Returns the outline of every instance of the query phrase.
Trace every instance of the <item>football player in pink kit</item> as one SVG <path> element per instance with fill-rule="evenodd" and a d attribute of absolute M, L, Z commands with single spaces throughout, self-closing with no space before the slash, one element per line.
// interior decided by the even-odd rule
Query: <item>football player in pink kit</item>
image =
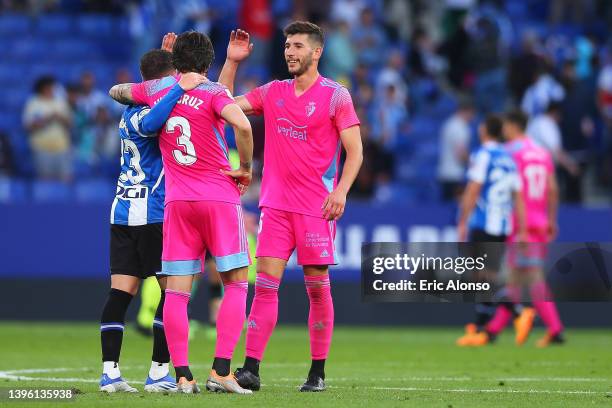
<path fill-rule="evenodd" d="M 558 191 L 552 158 L 546 150 L 536 144 L 525 135 L 527 116 L 519 111 L 512 111 L 506 115 L 504 122 L 504 134 L 507 141 L 506 147 L 516 163 L 521 179 L 523 197 L 527 220 L 527 246 L 523 247 L 517 243 L 515 230 L 509 241 L 514 244 L 510 249 L 509 258 L 512 273 L 507 289 L 511 301 L 520 302 L 520 284 L 529 283 L 532 303 L 548 330 L 545 336 L 536 343 L 540 347 L 563 343 L 562 331 L 563 327 L 555 303 L 551 301 L 552 296 L 546 283 L 543 268 L 543 264 L 546 253 L 546 244 L 556 238 L 557 228 Z M 485 344 L 502 331 L 512 317 L 511 311 L 500 306 L 477 345 Z M 522 316 L 516 321 L 517 337 L 517 344 L 522 344 L 526 339 L 533 321 L 533 313 L 526 308 L 527 316 Z"/>
<path fill-rule="evenodd" d="M 320 75 L 317 67 L 323 51 L 323 33 L 319 27 L 309 22 L 293 22 L 285 28 L 285 57 L 292 80 L 272 81 L 235 100 L 246 114 L 264 115 L 265 128 L 264 166 L 260 200 L 261 216 L 256 255 L 258 259 L 255 296 L 248 319 L 245 363 L 243 368 L 236 371 L 236 377 L 241 387 L 256 390 L 260 388 L 259 365 L 277 320 L 278 310 L 278 288 L 289 257 L 297 249 L 297 263 L 302 265 L 310 307 L 308 322 L 312 363 L 306 382 L 301 387 L 301 391 L 325 391 L 324 368 L 331 342 L 334 316 L 328 271 L 328 266 L 337 263 L 334 245 L 335 223 L 343 214 L 348 192 L 361 166 L 362 152 L 359 123 L 348 89 Z M 232 89 L 238 63 L 249 55 L 251 47 L 247 33 L 241 30 L 231 34 L 227 60 L 218 81 Z M 341 179 L 337 180 L 338 166 L 342 145 L 347 152 Z"/>
<path fill-rule="evenodd" d="M 162 273 L 168 276 L 163 318 L 169 351 L 176 372 L 178 392 L 194 393 L 199 391 L 188 365 L 188 325 L 187 308 L 194 276 L 202 271 L 201 260 L 207 250 L 214 257 L 224 285 L 224 297 L 218 314 L 216 351 L 211 374 L 206 384 L 208 390 L 246 394 L 253 393 L 239 386 L 230 370 L 230 361 L 245 321 L 247 288 L 247 270 L 250 260 L 240 199 L 240 195 L 250 183 L 253 143 L 250 123 L 227 89 L 219 83 L 207 81 L 195 89 L 186 93 L 177 103 L 160 135 L 160 143 L 166 178 L 166 193 L 163 238 Z M 172 49 L 174 64 L 179 73 L 194 72 L 205 74 L 214 58 L 213 48 L 208 36 L 194 31 L 178 35 Z M 111 96 L 121 102 L 133 102 L 152 106 L 176 83 L 177 77 L 171 77 L 135 84 L 118 85 L 111 89 Z M 232 171 L 228 159 L 228 149 L 224 135 L 224 120 L 235 128 L 241 168 Z"/>

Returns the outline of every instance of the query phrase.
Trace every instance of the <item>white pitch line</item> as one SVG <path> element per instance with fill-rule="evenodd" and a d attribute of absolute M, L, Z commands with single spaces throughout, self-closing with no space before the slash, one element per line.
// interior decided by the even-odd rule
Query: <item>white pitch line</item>
<path fill-rule="evenodd" d="M 433 392 L 473 393 L 515 393 L 538 394 L 561 394 L 565 395 L 582 394 L 586 395 L 599 394 L 604 394 L 606 391 L 602 391 L 564 390 L 537 390 L 533 389 L 525 390 L 499 389 L 455 389 L 433 388 L 405 387 L 357 387 L 335 386 L 328 386 L 329 389 L 354 389 L 377 390 L 416 392 L 420 391 Z M 262 387 L 289 388 L 297 388 L 297 386 L 270 384 L 262 384 Z"/>
<path fill-rule="evenodd" d="M 420 392 L 441 392 L 464 393 L 504 393 L 543 394 L 580 395 L 587 395 L 602 394 L 603 392 L 594 391 L 572 390 L 536 390 L 532 389 L 528 390 L 496 389 L 455 389 L 433 388 L 405 387 L 356 387 L 357 389 L 391 391 Z M 6 372 L 0 372 L 0 379 L 5 379 L 19 381 L 37 381 L 60 382 L 96 383 L 99 381 L 94 379 L 76 378 L 37 377 L 28 377 L 6 374 Z M 273 388 L 298 388 L 294 385 L 264 384 L 262 386 Z M 354 387 L 338 386 L 329 386 L 330 389 L 354 389 Z M 137 380 L 126 379 L 127 382 L 137 383 Z"/>
<path fill-rule="evenodd" d="M 36 378 L 31 381 L 43 380 L 55 377 L 25 377 L 21 374 L 36 374 L 79 371 L 91 371 L 90 367 L 71 368 L 63 367 L 57 367 L 55 368 L 36 368 L 0 371 L 0 378 L 6 379 L 10 377 L 16 379 Z M 565 377 L 498 377 L 483 380 L 517 382 L 546 381 L 551 382 L 608 382 L 612 383 L 612 378 L 607 378 Z M 423 377 L 414 376 L 410 377 L 399 377 L 377 378 L 374 380 L 379 381 L 393 382 L 396 381 L 433 381 L 454 382 L 481 381 L 484 379 L 465 376 L 455 377 Z M 332 381 L 346 382 L 353 381 L 358 381 L 360 378 L 352 377 L 328 377 Z M 271 377 L 275 381 L 287 382 L 292 381 L 303 381 L 302 377 L 285 377 L 277 378 Z M 129 366 L 121 367 L 125 370 L 146 369 L 145 365 L 139 366 Z M 207 368 L 208 366 L 194 364 L 192 368 L 204 367 Z M 56 378 L 57 381 L 62 381 L 62 378 Z M 290 365 L 288 364 L 280 363 L 277 365 Z M 87 382 L 96 381 L 82 379 Z M 271 364 L 266 366 L 268 368 Z"/>
<path fill-rule="evenodd" d="M 393 382 L 396 381 L 432 381 L 455 382 L 480 381 L 493 381 L 524 382 L 537 381 L 560 382 L 608 382 L 612 383 L 612 378 L 581 378 L 559 377 L 520 377 L 514 378 L 510 377 L 506 378 L 493 378 L 487 379 L 468 377 L 402 377 L 380 378 L 377 377 L 372 380 L 377 381 Z M 330 381 L 338 381 L 343 382 L 354 381 L 358 381 L 360 378 L 352 377 L 328 377 Z M 301 381 L 304 379 L 296 377 L 294 378 L 273 378 L 274 381 Z"/>

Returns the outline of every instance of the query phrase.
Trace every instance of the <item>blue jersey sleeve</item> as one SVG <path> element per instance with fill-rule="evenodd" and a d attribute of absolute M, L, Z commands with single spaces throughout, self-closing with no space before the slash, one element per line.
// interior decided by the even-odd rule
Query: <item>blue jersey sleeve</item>
<path fill-rule="evenodd" d="M 131 125 L 140 137 L 154 137 L 167 120 L 172 110 L 178 101 L 184 94 L 184 90 L 177 84 L 152 108 L 144 108 L 135 113 L 130 119 Z"/>

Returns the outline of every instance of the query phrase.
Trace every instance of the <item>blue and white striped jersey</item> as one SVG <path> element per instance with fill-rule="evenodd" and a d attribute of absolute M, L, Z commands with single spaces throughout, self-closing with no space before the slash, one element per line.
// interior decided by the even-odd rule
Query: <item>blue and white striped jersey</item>
<path fill-rule="evenodd" d="M 472 213 L 468 224 L 470 229 L 480 229 L 491 235 L 499 236 L 511 234 L 512 229 L 513 193 L 521 188 L 519 176 L 514 162 L 512 158 L 502 145 L 494 142 L 487 142 L 473 155 L 467 176 L 469 181 L 480 183 L 482 186 L 475 209 Z"/>
<path fill-rule="evenodd" d="M 164 172 L 161 154 L 157 138 L 159 129 L 163 126 L 174 106 L 184 92 L 178 84 L 151 109 L 147 106 L 128 106 L 123 113 L 119 126 L 119 133 L 121 140 L 121 172 L 118 179 L 116 195 L 111 208 L 110 223 L 115 224 L 134 226 L 163 222 L 165 193 Z"/>

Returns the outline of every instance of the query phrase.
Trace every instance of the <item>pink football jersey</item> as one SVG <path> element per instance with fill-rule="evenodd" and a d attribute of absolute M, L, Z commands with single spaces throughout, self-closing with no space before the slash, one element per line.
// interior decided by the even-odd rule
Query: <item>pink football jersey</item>
<path fill-rule="evenodd" d="M 544 229 L 548 227 L 548 197 L 549 181 L 554 173 L 554 165 L 550 154 L 543 148 L 534 143 L 531 139 L 526 138 L 507 143 L 507 147 L 515 162 L 521 179 L 522 187 L 522 196 L 525 204 L 527 228 L 531 230 Z"/>
<path fill-rule="evenodd" d="M 228 90 L 221 84 L 209 81 L 190 91 L 185 93 L 177 103 L 160 134 L 160 148 L 163 160 L 166 182 L 166 203 L 176 200 L 193 201 L 209 200 L 240 204 L 240 196 L 236 183 L 232 178 L 221 173 L 221 169 L 230 170 L 227 145 L 224 134 L 224 121 L 220 115 L 225 106 L 234 102 Z M 135 103 L 152 106 L 164 96 L 178 80 L 179 77 L 166 77 L 161 79 L 135 84 L 132 88 L 132 96 Z"/>
<path fill-rule="evenodd" d="M 265 141 L 263 177 L 261 191 L 260 207 L 268 207 L 323 218 L 321 207 L 327 195 L 336 187 L 341 145 L 340 132 L 350 127 L 360 124 L 352 103 L 348 90 L 332 80 L 319 76 L 314 84 L 297 98 L 295 93 L 294 80 L 272 81 L 251 91 L 245 95 L 254 110 L 254 114 L 263 114 L 265 119 Z"/>

